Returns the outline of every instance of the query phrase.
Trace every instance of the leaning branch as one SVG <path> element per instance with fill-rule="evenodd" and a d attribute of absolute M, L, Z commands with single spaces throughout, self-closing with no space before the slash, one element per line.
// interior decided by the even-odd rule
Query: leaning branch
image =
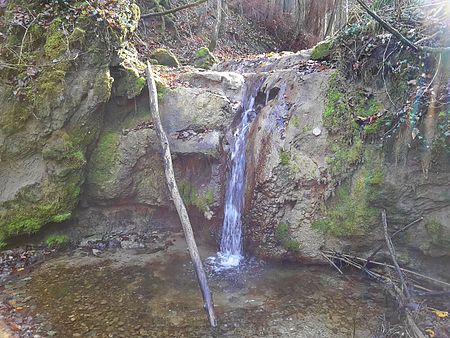
<path fill-rule="evenodd" d="M 394 265 L 397 272 L 407 301 L 411 298 L 410 294 L 400 267 L 398 264 L 396 257 L 395 249 L 394 247 L 391 239 L 388 232 L 388 228 L 386 216 L 386 211 L 382 209 L 382 220 L 384 231 L 386 241 L 388 249 L 392 259 Z"/>
<path fill-rule="evenodd" d="M 169 143 L 167 136 L 163 129 L 159 113 L 157 93 L 156 85 L 150 64 L 147 61 L 147 78 L 149 94 L 149 100 L 152 119 L 159 140 L 161 145 L 163 155 L 165 174 L 168 187 L 179 217 L 185 236 L 188 248 L 196 273 L 198 281 L 202 294 L 204 302 L 204 306 L 209 318 L 210 325 L 213 327 L 217 326 L 214 310 L 212 296 L 198 251 L 193 232 L 186 208 L 179 192 L 175 178 Z"/>
<path fill-rule="evenodd" d="M 209 0 L 199 0 L 192 3 L 173 8 L 173 9 L 168 10 L 160 12 L 150 13 L 141 15 L 140 18 L 144 18 L 160 16 L 168 15 L 176 12 L 182 10 L 194 7 L 208 1 Z"/>
<path fill-rule="evenodd" d="M 392 34 L 404 44 L 414 50 L 415 52 L 422 51 L 433 53 L 450 53 L 450 47 L 436 47 L 422 46 L 418 46 L 405 37 L 400 32 L 374 12 L 369 7 L 363 0 L 356 0 L 365 10 L 370 16 L 374 19 L 385 29 Z"/>

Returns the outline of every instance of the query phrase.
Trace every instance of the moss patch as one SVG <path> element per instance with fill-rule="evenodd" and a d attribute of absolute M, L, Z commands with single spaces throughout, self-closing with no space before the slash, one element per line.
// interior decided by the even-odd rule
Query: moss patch
<path fill-rule="evenodd" d="M 434 218 L 430 218 L 425 221 L 425 227 L 429 236 L 430 236 L 432 244 L 439 245 L 450 244 L 450 239 L 446 239 L 444 235 L 444 225 L 440 222 Z"/>
<path fill-rule="evenodd" d="M 333 46 L 333 42 L 330 40 L 326 40 L 318 43 L 313 49 L 311 55 L 311 59 L 314 60 L 324 60 L 329 58 L 331 54 L 331 51 Z"/>
<path fill-rule="evenodd" d="M 300 249 L 300 244 L 296 241 L 290 237 L 289 225 L 286 223 L 279 223 L 275 230 L 275 238 L 282 246 L 285 250 L 293 252 L 298 252 Z"/>
<path fill-rule="evenodd" d="M 78 201 L 80 190 L 81 175 L 77 174 L 72 176 L 69 180 L 62 182 L 55 180 L 48 180 L 37 186 L 28 187 L 24 188 L 19 191 L 15 200 L 6 202 L 1 205 L 0 214 L 0 245 L 4 245 L 7 238 L 21 234 L 31 234 L 37 232 L 44 225 L 48 223 L 65 221 L 69 218 Z"/>
<path fill-rule="evenodd" d="M 214 202 L 214 195 L 213 191 L 200 192 L 197 187 L 186 181 L 181 181 L 179 187 L 180 193 L 184 202 L 187 207 L 194 206 L 199 210 L 203 212 L 207 211 Z"/>
<path fill-rule="evenodd" d="M 281 151 L 280 154 L 280 163 L 284 166 L 285 166 L 289 165 L 290 161 L 290 153 L 287 151 Z"/>
<path fill-rule="evenodd" d="M 120 133 L 110 131 L 102 134 L 99 139 L 96 147 L 91 155 L 90 168 L 88 178 L 88 183 L 101 187 L 105 186 L 107 183 L 115 180 L 117 175 L 117 161 L 119 156 L 118 149 L 120 142 Z"/>
<path fill-rule="evenodd" d="M 335 196 L 326 210 L 323 217 L 316 219 L 313 223 L 313 228 L 325 233 L 340 237 L 346 237 L 363 234 L 370 230 L 372 225 L 377 223 L 380 211 L 372 206 L 372 202 L 376 199 L 378 195 L 384 180 L 384 175 L 382 165 L 374 152 L 368 151 L 365 156 L 365 163 L 355 176 L 351 182 L 343 185 L 338 188 Z"/>
<path fill-rule="evenodd" d="M 47 237 L 46 242 L 47 246 L 52 247 L 61 247 L 66 245 L 69 243 L 69 239 L 67 236 L 63 235 L 51 235 Z"/>
<path fill-rule="evenodd" d="M 219 61 L 217 59 L 210 50 L 206 47 L 202 47 L 196 51 L 195 57 L 194 66 L 198 68 L 208 69 L 212 67 L 212 66 Z"/>

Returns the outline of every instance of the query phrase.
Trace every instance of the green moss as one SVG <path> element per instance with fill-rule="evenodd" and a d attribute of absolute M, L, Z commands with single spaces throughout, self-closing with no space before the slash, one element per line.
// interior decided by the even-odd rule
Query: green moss
<path fill-rule="evenodd" d="M 120 60 L 121 71 L 120 76 L 116 78 L 115 91 L 116 96 L 125 96 L 130 99 L 139 95 L 144 87 L 146 83 L 145 78 L 140 75 L 144 70 L 146 65 L 140 61 L 136 52 L 132 50 L 126 48 L 122 48 L 117 52 Z"/>
<path fill-rule="evenodd" d="M 72 215 L 72 213 L 70 212 L 66 212 L 68 213 L 60 214 L 56 215 L 52 217 L 52 222 L 59 223 L 70 219 Z"/>
<path fill-rule="evenodd" d="M 102 69 L 100 69 L 96 76 L 93 87 L 94 91 L 94 95 L 98 97 L 98 101 L 101 102 L 107 102 L 110 98 L 112 87 L 113 82 L 114 80 L 110 75 L 109 67 L 105 67 Z"/>
<path fill-rule="evenodd" d="M 203 212 L 207 211 L 210 206 L 214 203 L 214 194 L 212 191 L 200 192 L 198 191 L 197 187 L 186 181 L 182 181 L 179 185 L 179 190 L 186 207 L 194 206 L 199 210 Z"/>
<path fill-rule="evenodd" d="M 372 203 L 377 197 L 384 180 L 384 174 L 381 163 L 378 159 L 376 154 L 368 150 L 365 155 L 365 163 L 354 178 L 351 184 L 345 184 L 337 189 L 336 195 L 327 209 L 323 217 L 316 219 L 313 223 L 313 228 L 325 233 L 340 237 L 346 237 L 356 235 L 362 235 L 371 228 L 371 225 L 376 224 L 379 213 L 377 209 L 372 207 Z"/>
<path fill-rule="evenodd" d="M 283 243 L 283 248 L 288 251 L 295 252 L 299 252 L 300 250 L 300 244 L 296 241 L 292 239 L 289 239 Z"/>
<path fill-rule="evenodd" d="M 331 53 L 331 50 L 333 46 L 333 42 L 330 40 L 326 40 L 318 43 L 313 49 L 311 55 L 311 59 L 314 60 L 323 60 L 328 59 Z"/>
<path fill-rule="evenodd" d="M 95 184 L 101 187 L 107 182 L 115 180 L 117 173 L 118 148 L 120 143 L 120 134 L 115 132 L 106 132 L 101 135 L 95 148 L 91 156 L 91 164 L 88 177 L 88 183 Z"/>
<path fill-rule="evenodd" d="M 212 67 L 212 65 L 218 62 L 217 58 L 216 58 L 210 50 L 206 47 L 202 47 L 196 51 L 195 57 L 194 66 L 198 68 L 208 69 Z"/>
<path fill-rule="evenodd" d="M 209 49 L 206 47 L 202 47 L 198 49 L 195 56 L 198 58 L 202 58 L 208 56 L 210 53 Z"/>
<path fill-rule="evenodd" d="M 289 165 L 290 161 L 290 153 L 287 151 L 281 151 L 280 154 L 280 163 L 284 166 L 285 166 Z"/>
<path fill-rule="evenodd" d="M 48 28 L 46 32 L 46 41 L 44 47 L 45 55 L 51 60 L 57 59 L 60 55 L 66 51 L 68 47 L 68 37 L 64 35 L 63 31 L 61 30 L 62 24 L 62 20 L 58 18 L 53 21 Z"/>
<path fill-rule="evenodd" d="M 294 117 L 293 115 L 290 121 L 292 125 L 296 128 L 299 128 L 300 124 L 300 122 L 299 117 L 294 115 Z"/>
<path fill-rule="evenodd" d="M 444 240 L 443 235 L 443 224 L 438 221 L 439 220 L 433 219 L 427 219 L 425 222 L 425 227 L 429 236 L 430 236 L 432 243 L 438 245 L 443 244 Z"/>
<path fill-rule="evenodd" d="M 287 240 L 289 236 L 289 225 L 285 223 L 280 223 L 275 230 L 275 237 L 278 241 L 283 242 Z"/>
<path fill-rule="evenodd" d="M 3 241 L 12 236 L 23 234 L 31 234 L 37 232 L 43 226 L 48 223 L 55 222 L 59 222 L 68 218 L 77 204 L 80 191 L 81 176 L 74 174 L 71 178 L 63 182 L 52 180 L 48 180 L 37 186 L 26 187 L 20 190 L 15 200 L 6 202 L 1 205 L 0 216 L 0 237 Z"/>
<path fill-rule="evenodd" d="M 0 115 L 0 127 L 8 136 L 19 130 L 23 127 L 31 115 L 32 111 L 31 105 L 25 100 L 21 100 L 15 99 L 12 93 L 12 88 L 4 88 L 4 95 L 0 94 L 2 98 L 1 102 L 3 102 L 3 107 L 2 111 Z"/>
<path fill-rule="evenodd" d="M 362 140 L 356 137 L 355 143 L 351 145 L 345 145 L 337 143 L 333 144 L 331 148 L 333 155 L 326 158 L 326 161 L 330 168 L 331 173 L 336 176 L 338 176 L 344 173 L 361 159 L 364 150 L 363 147 Z"/>
<path fill-rule="evenodd" d="M 282 246 L 285 250 L 294 252 L 298 252 L 300 249 L 300 244 L 296 241 L 290 238 L 289 227 L 290 226 L 286 223 L 279 223 L 275 230 L 275 238 Z"/>
<path fill-rule="evenodd" d="M 69 239 L 67 236 L 63 235 L 51 235 L 47 237 L 46 242 L 47 246 L 52 247 L 59 247 L 67 245 L 69 243 Z"/>
<path fill-rule="evenodd" d="M 79 143 L 77 139 L 72 137 L 65 129 L 54 132 L 45 145 L 42 152 L 44 158 L 58 162 L 63 163 L 66 169 L 59 174 L 63 176 L 78 170 L 84 168 L 86 161 L 84 154 L 84 145 Z"/>

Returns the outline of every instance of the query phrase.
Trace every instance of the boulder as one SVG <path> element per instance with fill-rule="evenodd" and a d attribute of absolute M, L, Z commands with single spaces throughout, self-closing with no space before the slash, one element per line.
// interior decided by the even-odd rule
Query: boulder
<path fill-rule="evenodd" d="M 155 50 L 154 50 L 150 57 L 158 62 L 158 64 L 170 67 L 178 67 L 181 65 L 180 64 L 177 58 L 173 52 L 167 49 L 163 48 L 159 48 Z"/>
<path fill-rule="evenodd" d="M 207 47 L 202 47 L 196 51 L 195 57 L 194 66 L 198 68 L 209 69 L 216 63 L 218 62 L 217 58 L 214 55 Z"/>

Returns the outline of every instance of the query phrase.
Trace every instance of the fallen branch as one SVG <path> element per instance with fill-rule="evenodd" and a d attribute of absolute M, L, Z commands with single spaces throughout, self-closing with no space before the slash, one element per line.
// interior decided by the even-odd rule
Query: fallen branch
<path fill-rule="evenodd" d="M 395 36 L 399 40 L 404 44 L 412 49 L 416 52 L 423 51 L 433 53 L 450 53 L 450 47 L 438 47 L 418 46 L 409 40 L 404 36 L 400 32 L 374 12 L 369 7 L 363 0 L 356 0 L 365 10 L 370 16 L 374 19 L 386 30 Z"/>
<path fill-rule="evenodd" d="M 356 260 L 366 263 L 367 259 L 361 257 L 344 254 L 325 250 L 325 251 L 322 252 L 324 253 L 330 257 L 330 256 L 334 259 L 338 259 L 343 260 L 343 258 L 351 260 Z M 416 276 L 421 278 L 426 279 L 437 284 L 439 284 L 443 285 L 447 287 L 450 287 L 450 283 L 445 282 L 419 273 L 408 269 L 402 268 L 401 267 L 402 272 Z M 393 265 L 386 263 L 376 261 L 372 261 L 369 263 L 385 267 L 391 268 L 395 268 Z M 365 266 L 361 265 L 362 268 L 365 268 Z"/>
<path fill-rule="evenodd" d="M 212 297 L 208 284 L 196 243 L 191 225 L 186 208 L 179 192 L 175 178 L 169 143 L 167 136 L 163 129 L 159 113 L 157 91 L 155 82 L 151 67 L 149 62 L 147 62 L 147 77 L 150 107 L 152 118 L 156 133 L 160 142 L 163 154 L 164 165 L 167 184 L 180 219 L 183 229 L 189 251 L 196 273 L 198 281 L 202 294 L 204 302 L 204 306 L 209 318 L 210 325 L 213 327 L 217 326 Z"/>
<path fill-rule="evenodd" d="M 336 268 L 341 275 L 343 275 L 343 273 L 341 269 L 326 255 L 322 252 L 321 251 L 322 256 L 334 267 Z"/>
<path fill-rule="evenodd" d="M 160 12 L 150 13 L 144 14 L 140 16 L 141 19 L 144 18 L 160 16 L 168 15 L 176 12 L 182 10 L 197 6 L 208 1 L 209 0 L 199 0 L 192 3 L 176 7 L 172 9 Z"/>
<path fill-rule="evenodd" d="M 409 301 L 411 297 L 402 272 L 396 258 L 395 248 L 394 247 L 391 239 L 388 232 L 388 228 L 386 216 L 386 211 L 382 210 L 381 216 L 382 218 L 382 222 L 387 246 L 389 251 L 396 270 L 398 274 L 403 291 L 406 297 L 406 300 Z"/>

